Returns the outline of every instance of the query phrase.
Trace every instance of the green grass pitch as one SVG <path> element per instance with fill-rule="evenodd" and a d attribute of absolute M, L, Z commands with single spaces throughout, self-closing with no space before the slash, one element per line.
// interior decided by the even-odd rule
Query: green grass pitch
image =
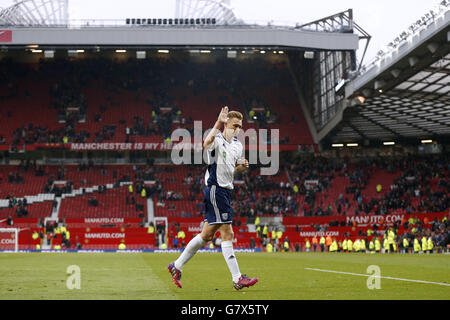
<path fill-rule="evenodd" d="M 5 300 L 11 299 L 42 300 L 52 299 L 103 300 L 129 299 L 140 300 L 304 300 L 376 299 L 387 300 L 405 299 L 448 300 L 450 296 L 450 282 L 450 255 L 353 254 L 307 253 L 237 253 L 238 262 L 242 273 L 258 277 L 260 281 L 253 287 L 237 291 L 233 289 L 230 273 L 221 253 L 198 253 L 184 268 L 182 278 L 183 289 L 177 288 L 171 280 L 167 265 L 179 256 L 174 253 L 2 253 L 0 257 L 0 299 Z M 369 290 L 366 283 L 369 277 L 328 272 L 321 272 L 305 269 L 308 268 L 368 275 L 367 268 L 371 265 L 378 265 L 381 272 L 380 276 L 440 283 L 441 284 L 423 283 L 380 278 L 380 289 Z M 80 289 L 68 289 L 66 283 L 69 276 L 66 269 L 71 265 L 79 265 L 81 285 Z"/>

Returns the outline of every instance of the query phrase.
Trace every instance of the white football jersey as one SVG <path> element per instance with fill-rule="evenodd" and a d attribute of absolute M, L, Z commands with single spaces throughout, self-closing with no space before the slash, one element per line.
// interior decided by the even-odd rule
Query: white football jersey
<path fill-rule="evenodd" d="M 221 132 L 218 132 L 215 137 L 214 142 L 207 147 L 207 160 L 208 168 L 205 174 L 205 184 L 208 186 L 215 185 L 229 189 L 233 189 L 234 169 L 235 171 L 236 163 L 244 158 L 243 147 L 241 143 L 237 138 L 233 138 L 230 143 L 226 140 Z"/>

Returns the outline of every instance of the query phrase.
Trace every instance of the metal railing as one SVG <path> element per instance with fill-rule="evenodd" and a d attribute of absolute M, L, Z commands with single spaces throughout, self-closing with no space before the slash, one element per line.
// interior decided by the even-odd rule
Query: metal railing
<path fill-rule="evenodd" d="M 147 28 L 195 29 L 233 29 L 252 28 L 259 29 L 264 28 L 270 30 L 274 29 L 285 30 L 292 30 L 316 32 L 326 32 L 347 33 L 351 31 L 348 23 L 343 23 L 339 28 L 336 24 L 333 28 L 326 28 L 313 24 L 306 24 L 302 25 L 298 23 L 286 21 L 248 20 L 244 21 L 240 20 L 233 24 L 224 24 L 220 23 L 214 24 L 192 23 L 175 24 L 173 19 L 160 19 L 167 20 L 166 23 L 153 23 L 154 18 L 133 19 L 140 20 L 140 23 L 127 23 L 127 18 L 121 19 L 70 19 L 66 21 L 58 20 L 47 20 L 33 23 L 19 22 L 11 23 L 0 18 L 0 26 L 4 27 L 25 28 L 75 28 L 102 28 L 109 27 Z M 172 20 L 171 24 L 167 21 Z"/>
<path fill-rule="evenodd" d="M 8 27 L 20 27 L 27 28 L 31 27 L 56 28 L 69 28 L 100 27 L 118 27 L 141 28 L 211 28 L 215 29 L 220 28 L 246 28 L 250 27 L 257 28 L 266 28 L 270 29 L 277 28 L 295 30 L 299 29 L 298 24 L 285 21 L 272 21 L 258 20 L 244 21 L 240 20 L 234 24 L 225 24 L 219 23 L 215 24 L 193 23 L 174 24 L 174 19 L 160 19 L 158 18 L 155 20 L 167 20 L 166 23 L 153 23 L 153 18 L 132 19 L 136 20 L 134 23 L 127 23 L 127 18 L 121 19 L 71 19 L 66 21 L 56 20 L 55 21 L 49 20 L 42 21 L 39 23 L 18 23 L 20 22 L 11 23 L 4 21 L 0 17 L 0 25 Z M 301 30 L 315 31 L 308 27 L 306 27 Z M 148 20 L 152 20 L 150 24 Z M 172 24 L 168 21 L 172 20 Z M 139 19 L 139 23 L 136 22 Z"/>
<path fill-rule="evenodd" d="M 423 15 L 422 17 L 415 22 L 409 26 L 407 30 L 401 32 L 397 37 L 387 44 L 384 48 L 380 49 L 375 57 L 367 64 L 363 66 L 355 76 L 360 76 L 366 73 L 373 68 L 379 63 L 386 58 L 389 57 L 392 52 L 396 50 L 405 43 L 409 41 L 410 39 L 429 27 L 433 23 L 437 20 L 443 17 L 450 9 L 450 0 L 444 0 L 433 10 L 431 10 Z"/>

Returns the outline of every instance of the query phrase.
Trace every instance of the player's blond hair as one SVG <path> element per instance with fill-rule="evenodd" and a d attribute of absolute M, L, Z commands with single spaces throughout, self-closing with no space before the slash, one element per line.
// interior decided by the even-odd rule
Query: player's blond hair
<path fill-rule="evenodd" d="M 229 119 L 236 118 L 240 120 L 243 120 L 243 116 L 242 113 L 241 113 L 237 111 L 231 111 L 229 112 L 228 112 L 227 116 Z"/>

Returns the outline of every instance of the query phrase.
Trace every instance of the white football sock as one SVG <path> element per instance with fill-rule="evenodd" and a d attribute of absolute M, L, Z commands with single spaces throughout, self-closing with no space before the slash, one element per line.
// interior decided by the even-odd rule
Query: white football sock
<path fill-rule="evenodd" d="M 232 241 L 223 241 L 221 244 L 222 252 L 230 271 L 232 275 L 233 282 L 238 282 L 239 279 L 241 275 L 237 261 L 237 259 L 234 253 L 234 251 Z"/>
<path fill-rule="evenodd" d="M 199 234 L 193 238 L 188 244 L 180 256 L 174 263 L 176 268 L 180 270 L 181 271 L 184 265 L 194 256 L 196 252 L 206 244 L 206 242 L 202 239 L 201 234 Z"/>

